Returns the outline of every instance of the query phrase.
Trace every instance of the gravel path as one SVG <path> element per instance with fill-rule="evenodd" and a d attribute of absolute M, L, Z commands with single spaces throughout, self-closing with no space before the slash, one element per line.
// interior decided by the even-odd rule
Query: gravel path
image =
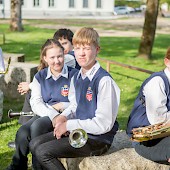
<path fill-rule="evenodd" d="M 144 22 L 144 17 L 131 17 L 127 18 L 119 18 L 99 19 L 92 19 L 92 25 L 90 25 L 90 18 L 88 21 L 86 17 L 84 23 L 82 19 L 75 21 L 76 22 L 78 22 L 77 25 L 84 24 L 83 26 L 90 26 L 95 27 L 95 22 L 96 24 L 96 28 L 95 28 L 99 33 L 100 36 L 107 36 L 126 37 L 139 37 L 142 35 L 142 31 Z M 56 29 L 56 30 L 60 28 L 68 28 L 75 32 L 81 26 L 70 26 L 71 24 L 68 25 L 66 19 L 54 19 L 54 24 L 39 24 L 35 25 L 35 22 L 33 25 L 37 27 L 51 29 Z M 170 34 L 170 18 L 166 18 L 158 17 L 157 22 L 157 27 L 156 34 Z M 9 20 L 0 20 L 0 24 L 5 23 L 9 23 Z M 23 20 L 23 24 L 24 24 L 30 21 L 27 21 Z M 77 24 L 73 23 L 72 25 L 76 25 Z M 101 29 L 101 28 L 105 28 L 106 29 Z M 60 21 L 60 22 L 57 21 L 61 20 Z"/>

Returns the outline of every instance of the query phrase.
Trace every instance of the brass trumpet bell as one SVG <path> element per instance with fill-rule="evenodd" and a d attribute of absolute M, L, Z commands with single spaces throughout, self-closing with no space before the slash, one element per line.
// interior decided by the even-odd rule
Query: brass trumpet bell
<path fill-rule="evenodd" d="M 86 132 L 82 129 L 78 129 L 74 130 L 70 133 L 69 138 L 69 142 L 71 146 L 75 148 L 79 148 L 83 147 L 86 143 L 88 139 L 88 136 Z"/>

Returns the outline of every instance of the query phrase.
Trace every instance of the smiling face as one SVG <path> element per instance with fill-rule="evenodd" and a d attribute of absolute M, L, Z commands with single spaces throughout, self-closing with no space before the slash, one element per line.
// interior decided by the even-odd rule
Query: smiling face
<path fill-rule="evenodd" d="M 63 50 L 59 47 L 55 46 L 51 48 L 46 50 L 46 56 L 45 54 L 44 59 L 47 63 L 50 68 L 51 71 L 53 75 L 57 76 L 60 72 L 61 73 L 62 70 L 64 65 L 64 55 Z"/>

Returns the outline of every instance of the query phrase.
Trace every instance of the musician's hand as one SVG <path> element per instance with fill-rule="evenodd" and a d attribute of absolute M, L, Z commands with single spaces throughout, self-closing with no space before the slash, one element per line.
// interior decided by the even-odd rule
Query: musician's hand
<path fill-rule="evenodd" d="M 21 82 L 18 86 L 17 91 L 18 89 L 18 92 L 22 95 L 28 92 L 30 88 L 29 87 L 29 83 L 27 82 Z"/>
<path fill-rule="evenodd" d="M 61 102 L 53 105 L 52 106 L 53 108 L 59 112 L 62 112 L 63 110 L 63 104 Z"/>
<path fill-rule="evenodd" d="M 59 116 L 55 116 L 52 121 L 53 126 L 55 129 L 55 126 L 59 126 L 58 125 L 67 121 L 67 118 L 66 117 L 62 115 L 57 115 Z"/>
<path fill-rule="evenodd" d="M 67 133 L 66 134 L 67 131 L 66 126 L 66 122 L 59 124 L 55 127 L 54 132 L 54 136 L 58 139 L 60 139 L 62 135 L 66 135 Z"/>
<path fill-rule="evenodd" d="M 165 122 L 164 122 L 163 126 L 165 127 L 169 127 L 170 125 L 170 120 L 169 120 Z"/>

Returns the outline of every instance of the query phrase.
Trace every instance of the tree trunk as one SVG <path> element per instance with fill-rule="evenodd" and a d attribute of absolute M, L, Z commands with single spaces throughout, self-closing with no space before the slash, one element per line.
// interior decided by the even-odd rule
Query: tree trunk
<path fill-rule="evenodd" d="M 21 12 L 21 0 L 11 0 L 11 15 L 10 26 L 10 30 L 13 31 L 23 31 Z"/>
<path fill-rule="evenodd" d="M 147 0 L 147 6 L 145 14 L 145 20 L 144 24 L 143 31 L 140 44 L 139 47 L 138 53 L 138 57 L 142 57 L 148 59 L 152 58 L 151 57 L 152 49 L 154 42 L 156 28 L 157 22 L 158 11 L 159 5 L 159 0 Z"/>

